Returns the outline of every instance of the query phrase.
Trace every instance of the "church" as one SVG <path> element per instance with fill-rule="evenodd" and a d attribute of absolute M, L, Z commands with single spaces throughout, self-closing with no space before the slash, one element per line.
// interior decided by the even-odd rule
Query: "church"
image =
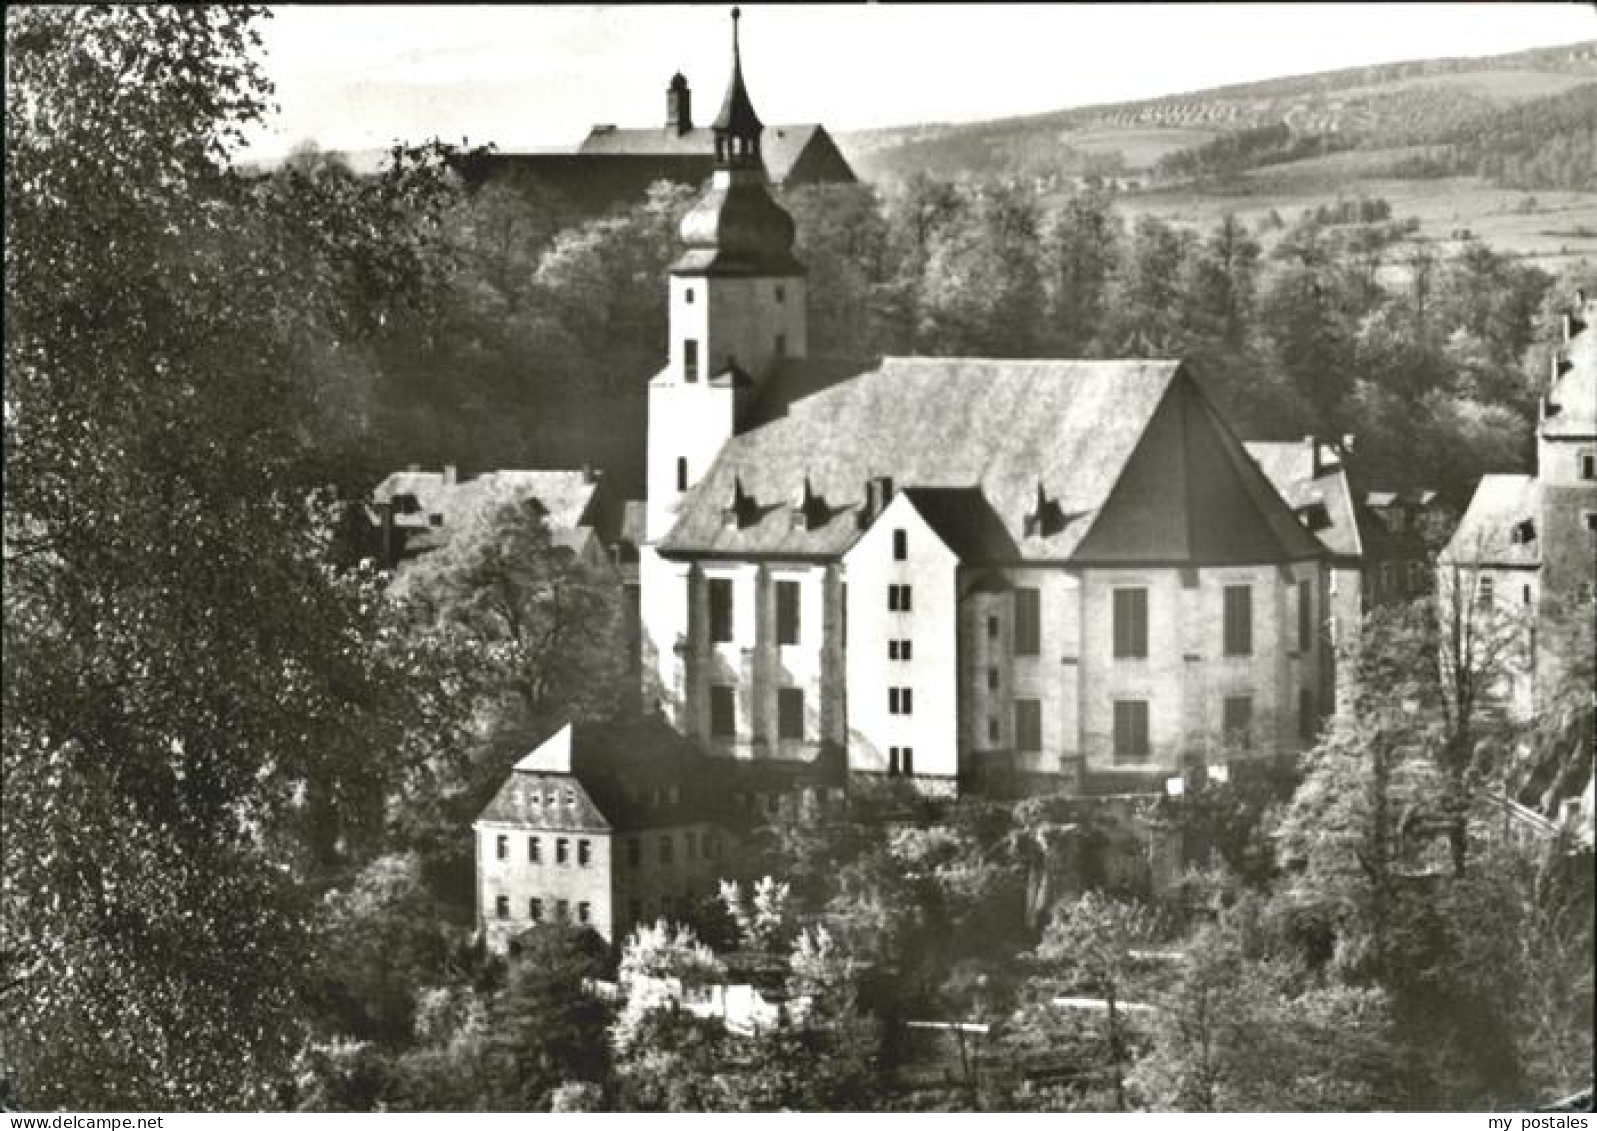
<path fill-rule="evenodd" d="M 735 10 L 732 76 L 712 133 L 714 179 L 681 224 L 682 252 L 669 273 L 670 354 L 648 388 L 647 511 L 639 561 L 643 702 L 710 753 L 730 759 L 908 780 L 928 794 L 1157 790 L 1169 775 L 1191 765 L 1291 754 L 1311 746 L 1331 696 L 1326 618 L 1328 555 L 1261 471 L 1181 360 L 1007 360 L 933 357 L 839 358 L 811 352 L 806 323 L 806 267 L 794 256 L 795 223 L 772 196 L 763 155 L 764 132 L 742 75 Z"/>

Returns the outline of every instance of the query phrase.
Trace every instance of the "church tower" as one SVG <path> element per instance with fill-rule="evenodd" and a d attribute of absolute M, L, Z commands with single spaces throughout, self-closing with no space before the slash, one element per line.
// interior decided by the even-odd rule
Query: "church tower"
<path fill-rule="evenodd" d="M 782 359 L 806 356 L 805 269 L 793 255 L 794 222 L 771 196 L 761 153 L 763 126 L 753 106 L 742 73 L 738 33 L 739 9 L 733 8 L 733 66 L 727 92 L 714 123 L 715 168 L 709 188 L 682 221 L 680 234 L 685 250 L 672 268 L 669 284 L 670 345 L 667 367 L 651 381 L 649 392 L 647 542 L 656 542 L 670 530 L 681 497 L 701 479 L 725 443 L 736 433 L 743 408 Z"/>

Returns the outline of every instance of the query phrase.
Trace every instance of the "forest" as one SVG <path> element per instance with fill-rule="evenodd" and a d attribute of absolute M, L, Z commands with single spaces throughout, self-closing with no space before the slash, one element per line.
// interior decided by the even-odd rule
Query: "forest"
<path fill-rule="evenodd" d="M 663 188 L 626 212 L 574 225 L 520 196 L 461 193 L 440 145 L 397 146 L 381 176 L 357 177 L 309 147 L 271 176 L 240 176 L 231 165 L 242 132 L 270 112 L 256 8 L 18 8 L 7 13 L 5 482 L 0 821 L 0 1091 L 8 1108 L 81 1110 L 1466 1109 L 1541 1104 L 1591 1084 L 1591 860 L 1483 838 L 1473 816 L 1485 790 L 1570 772 L 1590 738 L 1589 671 L 1572 671 L 1569 704 L 1526 733 L 1493 700 L 1508 648 L 1484 648 L 1445 670 L 1423 659 L 1457 643 L 1429 605 L 1395 609 L 1364 626 L 1360 703 L 1294 772 L 1199 786 L 1142 814 L 1184 830 L 1191 871 L 1174 894 L 1107 870 L 1100 819 L 1069 799 L 935 804 L 870 790 L 748 830 L 751 848 L 721 893 L 678 924 L 643 930 L 613 953 L 579 930 L 541 929 L 505 959 L 473 940 L 471 820 L 512 763 L 561 720 L 611 717 L 625 701 L 616 586 L 551 549 L 548 532 L 511 508 L 486 511 L 394 585 L 339 540 L 341 515 L 383 473 L 413 460 L 485 468 L 596 462 L 624 482 L 638 472 L 643 384 L 665 350 L 664 278 L 687 193 Z M 1440 259 L 1373 204 L 1249 232 L 1231 220 L 1206 233 L 1122 217 L 1101 193 L 1041 200 L 1022 187 L 916 181 L 889 195 L 861 187 L 790 194 L 809 270 L 815 352 L 1187 357 L 1245 437 L 1352 434 L 1374 480 L 1435 486 L 1457 506 L 1480 471 L 1524 467 L 1561 284 L 1478 245 Z M 747 1038 L 671 1005 L 661 981 L 758 978 L 794 1003 L 779 1024 Z M 915 1076 L 910 1020 L 986 1025 L 988 1044 L 931 1080 Z M 1060 994 L 1110 1002 L 1103 1014 L 1060 1012 Z"/>

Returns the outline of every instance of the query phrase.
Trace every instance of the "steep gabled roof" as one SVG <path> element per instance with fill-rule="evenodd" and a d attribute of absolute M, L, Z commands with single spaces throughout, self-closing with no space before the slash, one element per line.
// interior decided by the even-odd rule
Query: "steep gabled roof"
<path fill-rule="evenodd" d="M 1535 477 L 1520 474 L 1483 476 L 1460 523 L 1440 556 L 1440 561 L 1463 565 L 1537 567 L 1540 563 L 1540 538 L 1516 542 L 1514 534 L 1526 522 L 1534 524 L 1540 512 L 1540 487 Z"/>
<path fill-rule="evenodd" d="M 1311 531 L 1332 554 L 1345 557 L 1359 557 L 1363 552 L 1361 531 L 1352 490 L 1346 469 L 1339 465 L 1321 469 L 1318 475 L 1314 474 L 1314 458 L 1307 442 L 1249 442 L 1243 446 L 1288 505 L 1300 516 L 1316 505 L 1323 508 L 1327 525 Z"/>
<path fill-rule="evenodd" d="M 725 809 L 718 801 L 715 771 L 686 739 L 659 720 L 645 719 L 621 722 L 565 724 L 515 765 L 479 818 L 483 822 L 538 828 L 606 829 L 620 832 L 682 825 L 717 819 Z M 572 789 L 574 805 L 565 805 L 565 789 Z"/>
<path fill-rule="evenodd" d="M 944 489 L 940 494 L 922 494 L 916 505 L 973 553 L 1000 555 L 1000 560 L 1206 563 L 1289 560 L 1322 554 L 1231 435 L 1190 376 L 1176 361 L 1115 361 L 888 358 L 876 363 L 790 361 L 776 369 L 750 413 L 746 429 L 726 444 L 716 462 L 680 508 L 678 521 L 659 547 L 666 555 L 840 556 L 859 538 L 866 479 L 888 475 L 900 489 Z M 827 509 L 824 522 L 794 525 L 785 506 L 807 478 Z M 722 510 L 737 481 L 756 503 L 742 524 L 727 523 Z M 1053 522 L 1028 531 L 1026 517 L 1036 510 L 1039 485 L 1058 511 Z"/>
<path fill-rule="evenodd" d="M 1576 331 L 1562 349 L 1563 360 L 1568 364 L 1567 370 L 1553 382 L 1547 397 L 1547 410 L 1541 429 L 1543 435 L 1556 438 L 1597 438 L 1597 325 L 1597 301 L 1588 301 L 1582 305 L 1575 316 Z"/>

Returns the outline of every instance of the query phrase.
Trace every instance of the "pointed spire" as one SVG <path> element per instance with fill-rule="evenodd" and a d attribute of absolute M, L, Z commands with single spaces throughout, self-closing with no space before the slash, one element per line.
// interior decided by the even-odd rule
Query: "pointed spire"
<path fill-rule="evenodd" d="M 722 167 L 760 166 L 760 141 L 763 125 L 754 109 L 742 76 L 739 34 L 740 9 L 733 7 L 733 64 L 730 82 L 719 113 L 712 126 L 715 136 L 717 164 Z"/>

